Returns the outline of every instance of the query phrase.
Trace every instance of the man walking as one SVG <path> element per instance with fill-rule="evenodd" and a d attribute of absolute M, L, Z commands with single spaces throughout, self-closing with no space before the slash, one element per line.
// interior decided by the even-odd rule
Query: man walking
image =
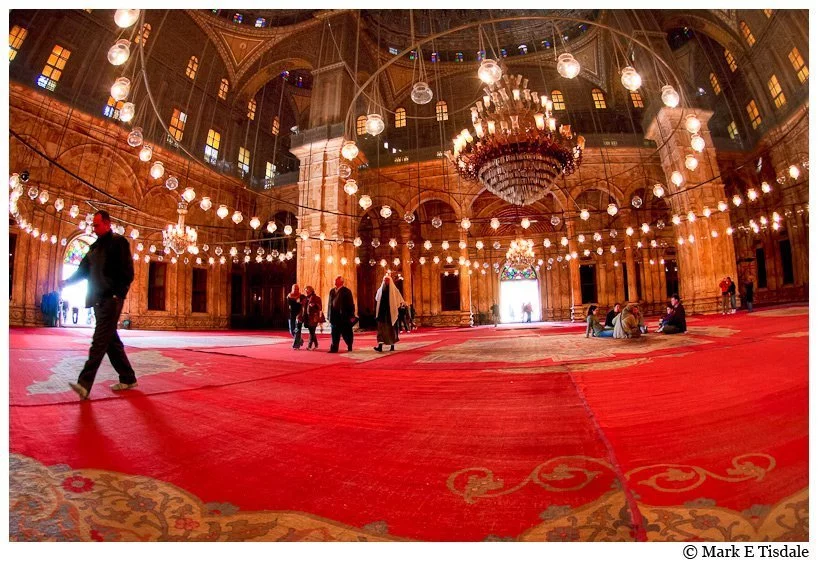
<path fill-rule="evenodd" d="M 353 337 L 353 326 L 355 322 L 355 308 L 354 299 L 351 290 L 344 286 L 344 278 L 338 275 L 335 280 L 335 287 L 329 292 L 329 301 L 328 320 L 331 326 L 331 342 L 330 353 L 337 353 L 339 347 L 340 339 L 342 336 L 347 346 L 347 351 L 352 351 Z"/>
<path fill-rule="evenodd" d="M 134 273 L 129 243 L 127 239 L 112 232 L 110 217 L 106 211 L 99 210 L 93 217 L 93 229 L 98 238 L 90 247 L 75 273 L 67 279 L 58 283 L 61 288 L 87 278 L 86 308 L 93 308 L 96 324 L 88 359 L 79 375 L 78 382 L 69 384 L 82 400 L 87 399 L 100 364 L 106 352 L 112 365 L 119 375 L 120 382 L 111 387 L 115 392 L 138 386 L 132 366 L 125 353 L 124 346 L 117 333 L 117 325 L 129 287 L 134 278 Z"/>

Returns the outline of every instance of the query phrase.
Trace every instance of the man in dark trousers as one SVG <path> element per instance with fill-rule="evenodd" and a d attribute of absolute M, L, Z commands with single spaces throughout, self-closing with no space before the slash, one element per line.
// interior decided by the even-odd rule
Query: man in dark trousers
<path fill-rule="evenodd" d="M 754 290 L 754 283 L 752 275 L 748 275 L 745 280 L 745 295 L 744 299 L 748 312 L 752 312 L 753 308 Z"/>
<path fill-rule="evenodd" d="M 664 325 L 657 331 L 665 334 L 686 333 L 687 329 L 686 322 L 686 314 L 678 294 L 674 293 L 670 299 L 671 305 L 673 310 L 668 317 Z"/>
<path fill-rule="evenodd" d="M 106 352 L 112 365 L 119 375 L 120 382 L 111 387 L 115 392 L 138 386 L 134 371 L 125 353 L 124 346 L 117 333 L 117 325 L 129 287 L 134 278 L 134 272 L 129 243 L 126 238 L 113 233 L 109 214 L 101 209 L 93 216 L 93 229 L 98 238 L 91 246 L 74 274 L 59 284 L 61 288 L 87 278 L 86 308 L 93 307 L 96 323 L 88 358 L 79 376 L 77 383 L 70 383 L 71 388 L 77 393 L 81 400 L 87 399 L 100 364 Z"/>
<path fill-rule="evenodd" d="M 353 333 L 352 329 L 354 324 L 355 308 L 354 299 L 351 290 L 344 286 L 344 280 L 342 276 L 337 276 L 335 280 L 335 287 L 329 292 L 329 299 L 328 320 L 331 326 L 331 344 L 330 353 L 338 353 L 340 339 L 342 336 L 347 346 L 347 351 L 352 351 L 353 337 Z"/>

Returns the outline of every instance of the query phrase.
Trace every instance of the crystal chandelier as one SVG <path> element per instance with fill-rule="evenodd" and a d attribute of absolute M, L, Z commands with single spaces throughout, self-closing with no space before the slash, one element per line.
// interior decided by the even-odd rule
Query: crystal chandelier
<path fill-rule="evenodd" d="M 535 260 L 535 256 L 533 248 L 534 244 L 533 240 L 518 238 L 511 242 L 508 250 L 506 253 L 506 263 L 515 267 L 526 268 L 531 267 Z"/>
<path fill-rule="evenodd" d="M 163 231 L 163 243 L 164 247 L 172 249 L 176 254 L 183 254 L 186 250 L 192 253 L 196 246 L 198 236 L 196 229 L 185 225 L 184 218 L 187 212 L 187 205 L 184 203 L 179 203 L 177 210 L 179 218 L 177 224 L 169 224 L 167 228 Z"/>
<path fill-rule="evenodd" d="M 575 141 L 569 124 L 558 127 L 551 114 L 552 102 L 544 95 L 540 96 L 528 88 L 528 80 L 521 75 L 503 75 L 500 80 L 483 88 L 486 95 L 471 108 L 474 135 L 465 128 L 454 141 L 452 153 L 447 152 L 461 177 L 467 180 L 479 180 L 489 191 L 512 204 L 527 205 L 542 199 L 550 192 L 558 175 L 571 175 L 580 164 L 584 147 L 584 138 L 578 135 Z"/>

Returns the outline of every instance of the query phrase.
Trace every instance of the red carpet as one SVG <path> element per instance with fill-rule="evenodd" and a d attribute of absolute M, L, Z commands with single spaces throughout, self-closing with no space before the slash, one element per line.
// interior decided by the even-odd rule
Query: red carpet
<path fill-rule="evenodd" d="M 690 332 L 682 336 L 650 335 L 639 341 L 585 339 L 583 328 L 542 325 L 517 329 L 424 330 L 401 338 L 395 354 L 376 354 L 373 334 L 356 335 L 353 354 L 293 351 L 285 334 L 122 332 L 141 382 L 138 389 L 116 394 L 98 379 L 90 402 L 78 403 L 65 388 L 77 376 L 65 360 L 86 355 L 73 347 L 77 330 L 11 330 L 10 422 L 12 539 L 398 539 L 466 541 L 490 539 L 571 540 L 725 539 L 738 534 L 757 539 L 807 539 L 808 436 L 806 308 L 792 308 L 692 319 Z M 159 513 L 159 493 L 170 492 L 186 505 L 164 509 L 166 527 L 153 531 L 139 516 Z M 117 491 L 117 512 L 104 519 L 87 513 L 102 496 Z M 64 506 L 83 518 L 53 534 L 55 515 L 44 509 Z M 15 521 L 32 512 L 31 496 L 40 500 L 37 520 Z M 67 348 L 48 352 L 55 340 Z"/>

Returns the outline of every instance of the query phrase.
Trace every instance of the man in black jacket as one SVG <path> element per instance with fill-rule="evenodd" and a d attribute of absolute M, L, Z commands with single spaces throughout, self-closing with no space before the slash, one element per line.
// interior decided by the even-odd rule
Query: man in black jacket
<path fill-rule="evenodd" d="M 673 294 L 670 299 L 673 310 L 666 322 L 659 331 L 665 334 L 685 333 L 687 331 L 685 311 L 678 294 Z"/>
<path fill-rule="evenodd" d="M 342 276 L 337 276 L 335 280 L 335 287 L 330 291 L 329 296 L 328 320 L 331 326 L 331 347 L 329 352 L 333 353 L 337 353 L 339 347 L 340 339 L 342 336 L 347 346 L 348 351 L 352 351 L 353 337 L 353 333 L 352 329 L 354 324 L 355 308 L 354 299 L 351 290 L 344 286 L 344 280 Z"/>
<path fill-rule="evenodd" d="M 93 307 L 96 324 L 88 359 L 78 378 L 78 382 L 69 384 L 82 401 L 88 397 L 100 364 L 106 352 L 112 365 L 119 375 L 120 382 L 113 385 L 112 390 L 119 391 L 135 387 L 137 383 L 134 371 L 125 353 L 124 346 L 117 333 L 117 325 L 129 287 L 134 278 L 133 265 L 128 240 L 112 232 L 110 217 L 106 211 L 99 210 L 93 217 L 93 229 L 98 238 L 91 246 L 74 274 L 60 283 L 60 288 L 87 278 L 86 308 Z"/>
<path fill-rule="evenodd" d="M 613 328 L 613 321 L 616 316 L 621 312 L 621 305 L 617 302 L 614 306 L 608 313 L 606 317 L 605 326 L 606 329 Z"/>

